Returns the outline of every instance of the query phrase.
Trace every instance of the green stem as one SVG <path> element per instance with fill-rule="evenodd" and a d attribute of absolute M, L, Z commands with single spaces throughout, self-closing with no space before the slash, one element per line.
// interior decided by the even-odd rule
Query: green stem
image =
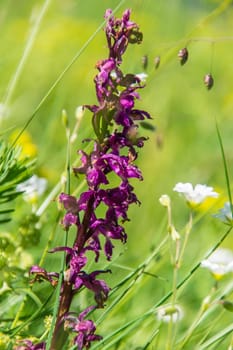
<path fill-rule="evenodd" d="M 173 276 L 172 295 L 172 299 L 171 303 L 173 307 L 176 303 L 177 291 L 177 285 L 179 266 L 178 261 L 179 263 L 180 245 L 180 240 L 175 240 L 176 248 L 174 262 Z M 174 336 L 173 338 L 174 330 L 174 324 L 173 319 L 171 316 L 168 326 L 168 332 L 166 346 L 166 350 L 169 350 L 173 348 L 173 342 Z"/>
<path fill-rule="evenodd" d="M 69 311 L 70 306 L 72 299 L 72 286 L 69 282 L 64 280 L 64 273 L 66 266 L 66 252 L 64 252 L 61 262 L 61 266 L 57 288 L 52 323 L 48 338 L 46 345 L 46 350 L 54 350 L 62 348 L 67 339 L 68 335 L 64 328 L 63 315 Z M 67 141 L 67 148 L 66 163 L 67 175 L 66 190 L 69 195 L 70 193 L 70 131 L 68 125 L 66 129 Z M 64 242 L 64 246 L 67 246 L 68 240 L 68 228 L 65 233 Z"/>
<path fill-rule="evenodd" d="M 183 244 L 181 252 L 177 263 L 180 268 L 182 262 L 185 251 L 185 249 L 187 245 L 190 233 L 192 228 L 193 218 L 192 212 L 191 210 L 189 220 L 187 225 L 185 229 L 185 235 Z"/>
<path fill-rule="evenodd" d="M 25 295 L 24 299 L 20 305 L 20 306 L 15 317 L 13 322 L 11 326 L 11 329 L 15 328 L 17 326 L 21 313 L 23 310 L 26 303 L 27 295 Z"/>
<path fill-rule="evenodd" d="M 233 218 L 233 206 L 231 192 L 230 185 L 230 181 L 228 171 L 227 163 L 225 155 L 225 153 L 221 136 L 219 128 L 217 123 L 216 121 L 216 126 L 217 134 L 220 146 L 221 154 L 223 162 L 224 168 L 225 176 L 227 187 L 228 196 L 231 208 L 231 213 Z"/>

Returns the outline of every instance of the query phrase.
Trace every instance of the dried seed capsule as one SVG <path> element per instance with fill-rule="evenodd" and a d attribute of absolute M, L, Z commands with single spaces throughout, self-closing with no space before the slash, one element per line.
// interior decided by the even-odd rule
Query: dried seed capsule
<path fill-rule="evenodd" d="M 155 69 L 158 69 L 160 64 L 160 56 L 156 56 L 158 57 L 155 57 L 154 62 Z"/>
<path fill-rule="evenodd" d="M 214 80 L 211 74 L 209 73 L 208 75 L 207 73 L 204 77 L 204 83 L 206 86 L 209 91 L 213 86 L 214 84 Z"/>
<path fill-rule="evenodd" d="M 178 54 L 178 58 L 180 59 L 180 64 L 183 65 L 187 62 L 189 53 L 188 52 L 187 48 L 184 48 L 180 50 Z"/>
<path fill-rule="evenodd" d="M 146 69 L 148 65 L 148 56 L 146 55 L 145 54 L 142 58 L 142 65 L 143 69 Z"/>
<path fill-rule="evenodd" d="M 156 129 L 155 126 L 150 123 L 146 121 L 141 121 L 140 124 L 140 126 L 146 130 L 153 131 L 157 130 Z"/>
<path fill-rule="evenodd" d="M 162 134 L 157 134 L 156 139 L 156 144 L 159 149 L 162 149 L 163 147 L 164 142 L 164 138 Z"/>
<path fill-rule="evenodd" d="M 229 301 L 225 300 L 224 299 L 221 303 L 226 310 L 233 312 L 233 303 Z"/>

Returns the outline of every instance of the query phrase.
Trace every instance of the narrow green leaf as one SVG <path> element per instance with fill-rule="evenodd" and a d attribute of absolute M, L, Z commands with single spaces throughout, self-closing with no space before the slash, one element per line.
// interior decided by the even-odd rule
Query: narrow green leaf
<path fill-rule="evenodd" d="M 233 331 L 233 324 L 231 324 L 219 332 L 209 339 L 204 343 L 200 345 L 199 344 L 198 350 L 203 350 L 208 348 L 215 343 L 219 341 L 223 338 L 224 338 Z"/>
<path fill-rule="evenodd" d="M 233 217 L 233 209 L 232 198 L 230 186 L 230 182 L 228 170 L 226 158 L 225 153 L 221 136 L 219 128 L 217 122 L 216 123 L 216 127 L 218 139 L 220 146 L 221 153 L 224 167 L 225 176 L 227 188 L 228 196 L 231 208 L 231 211 Z"/>
<path fill-rule="evenodd" d="M 0 216 L 1 214 L 5 214 L 9 213 L 14 212 L 14 209 L 8 209 L 4 210 L 0 210 Z"/>

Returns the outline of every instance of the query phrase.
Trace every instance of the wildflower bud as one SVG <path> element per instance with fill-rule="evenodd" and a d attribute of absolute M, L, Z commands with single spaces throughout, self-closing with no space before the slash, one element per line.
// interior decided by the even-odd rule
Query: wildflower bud
<path fill-rule="evenodd" d="M 75 113 L 76 123 L 76 124 L 70 137 L 70 143 L 74 143 L 75 139 L 76 140 L 78 133 L 78 132 L 82 118 L 83 118 L 85 110 L 85 107 L 83 106 L 78 106 L 76 109 Z"/>
<path fill-rule="evenodd" d="M 67 183 L 67 178 L 66 174 L 62 174 L 60 181 L 61 181 L 61 185 L 64 187 Z"/>
<path fill-rule="evenodd" d="M 143 69 L 147 69 L 148 65 L 148 56 L 146 55 L 145 54 L 142 58 L 142 65 Z"/>
<path fill-rule="evenodd" d="M 160 56 L 156 56 L 154 60 L 154 63 L 155 69 L 158 69 L 160 64 Z"/>
<path fill-rule="evenodd" d="M 180 64 L 183 65 L 187 62 L 188 58 L 188 52 L 187 48 L 184 48 L 180 50 L 178 54 L 178 58 L 180 59 Z"/>
<path fill-rule="evenodd" d="M 170 225 L 168 229 L 169 234 L 170 234 L 173 241 L 177 241 L 180 240 L 180 236 L 179 234 L 173 225 Z"/>
<path fill-rule="evenodd" d="M 75 118 L 79 121 L 81 120 L 84 114 L 85 110 L 84 106 L 78 106 L 76 109 L 75 114 Z"/>
<path fill-rule="evenodd" d="M 50 330 L 52 322 L 52 315 L 47 315 L 49 316 L 45 316 L 44 321 L 44 325 L 46 329 L 46 330 Z"/>
<path fill-rule="evenodd" d="M 209 73 L 208 75 L 207 73 L 204 77 L 204 83 L 206 86 L 209 91 L 213 86 L 214 84 L 214 80 L 211 74 Z"/>
<path fill-rule="evenodd" d="M 170 202 L 170 197 L 167 195 L 165 194 L 161 196 L 159 200 L 160 203 L 165 207 L 170 207 L 171 201 Z"/>
<path fill-rule="evenodd" d="M 61 116 L 62 118 L 62 122 L 63 124 L 67 129 L 68 125 L 68 118 L 66 110 L 63 109 L 62 112 Z"/>
<path fill-rule="evenodd" d="M 203 301 L 201 306 L 202 308 L 202 310 L 203 312 L 207 310 L 211 305 L 211 299 L 209 295 L 206 297 L 205 297 Z"/>

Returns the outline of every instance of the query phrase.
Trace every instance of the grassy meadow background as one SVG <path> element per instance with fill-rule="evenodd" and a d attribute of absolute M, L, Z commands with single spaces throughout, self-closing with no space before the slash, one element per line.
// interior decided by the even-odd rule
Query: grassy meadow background
<path fill-rule="evenodd" d="M 151 336 L 158 328 L 158 322 L 154 314 L 142 317 L 171 290 L 173 270 L 170 259 L 170 246 L 168 242 L 160 247 L 145 269 L 148 274 L 144 274 L 141 269 L 120 287 L 119 282 L 146 261 L 165 238 L 167 221 L 166 212 L 159 202 L 159 197 L 165 193 L 171 196 L 174 223 L 178 231 L 182 230 L 188 219 L 189 212 L 184 200 L 171 190 L 177 182 L 186 182 L 207 184 L 222 194 L 214 209 L 205 205 L 197 214 L 179 274 L 180 281 L 219 239 L 227 228 L 211 216 L 227 199 L 227 189 L 222 158 L 216 128 L 217 121 L 221 134 L 231 181 L 233 170 L 232 142 L 233 128 L 232 118 L 233 108 L 233 1 L 130 0 L 124 0 L 115 14 L 120 17 L 125 8 L 132 8 L 132 20 L 138 23 L 144 35 L 143 44 L 129 47 L 123 65 L 123 72 L 139 73 L 144 72 L 148 74 L 146 87 L 142 92 L 138 107 L 151 113 L 156 132 L 141 129 L 141 134 L 150 137 L 138 158 L 138 166 L 143 170 L 144 182 L 132 182 L 142 206 L 131 207 L 129 215 L 131 221 L 125 224 L 129 242 L 123 247 L 117 242 L 113 260 L 108 266 L 102 258 L 100 267 L 111 267 L 113 274 L 106 277 L 114 292 L 108 301 L 106 309 L 98 311 L 95 315 L 98 325 L 98 334 L 108 336 L 131 320 L 139 318 L 130 331 L 123 328 L 99 349 L 165 349 L 167 325 L 159 326 L 159 332 L 150 343 Z M 95 62 L 106 57 L 107 51 L 103 29 L 97 30 L 103 21 L 104 12 L 108 8 L 114 8 L 121 3 L 117 0 L 74 0 L 28 1 L 0 0 L 0 68 L 1 138 L 11 140 L 28 123 L 26 131 L 32 139 L 27 152 L 37 156 L 35 173 L 49 180 L 45 197 L 40 198 L 40 204 L 59 182 L 65 170 L 67 141 L 61 115 L 64 108 L 67 112 L 71 129 L 75 126 L 75 109 L 82 104 L 94 104 L 96 100 L 93 79 L 96 73 Z M 209 272 L 199 268 L 178 292 L 178 301 L 184 309 L 184 319 L 178 324 L 177 341 L 190 325 L 204 297 L 208 294 L 214 283 Z M 50 234 L 55 233 L 49 248 L 59 245 L 63 232 L 57 223 L 57 202 L 53 199 L 41 216 L 40 242 L 28 249 L 34 263 L 38 264 Z M 194 344 L 201 339 L 210 327 L 210 338 L 220 329 L 232 323 L 232 313 L 220 310 L 217 305 L 209 314 L 185 349 L 195 349 Z M 31 211 L 31 207 L 20 196 L 15 203 L 16 210 L 11 222 L 0 229 L 16 234 L 22 218 Z M 92 136 L 91 116 L 87 111 L 82 120 L 77 139 L 72 146 L 71 157 L 73 163 L 77 158 L 76 151 L 82 147 L 82 139 Z M 32 334 L 40 335 L 44 314 L 53 312 L 51 303 L 29 328 Z M 43 265 L 50 271 L 59 267 L 59 254 L 47 254 Z M 181 67 L 177 54 L 183 46 L 189 49 L 189 60 Z M 227 349 L 232 335 L 228 334 L 220 343 L 213 344 L 209 349 Z M 32 288 L 42 301 L 49 288 L 44 283 Z M 202 80 L 207 73 L 213 73 L 214 87 L 208 91 Z M 84 292 L 76 302 L 84 305 L 92 300 Z M 233 248 L 233 240 L 230 234 L 223 243 L 223 247 Z M 72 192 L 81 185 L 82 179 L 74 179 L 72 183 Z M 221 284 L 219 294 L 223 293 L 230 282 L 229 278 Z M 143 55 L 148 55 L 148 68 L 141 67 Z M 155 69 L 154 60 L 157 55 L 162 59 L 159 68 Z M 32 302 L 28 302 L 29 314 L 37 308 Z M 24 292 L 16 284 L 15 293 L 24 297 Z M 67 71 L 61 75 L 79 51 L 78 57 Z M 15 302 L 11 317 L 19 306 Z M 233 297 L 230 289 L 228 300 Z M 114 304 L 118 295 L 120 300 Z M 99 348 L 97 343 L 92 349 Z M 92 35 L 92 40 L 86 45 Z"/>

